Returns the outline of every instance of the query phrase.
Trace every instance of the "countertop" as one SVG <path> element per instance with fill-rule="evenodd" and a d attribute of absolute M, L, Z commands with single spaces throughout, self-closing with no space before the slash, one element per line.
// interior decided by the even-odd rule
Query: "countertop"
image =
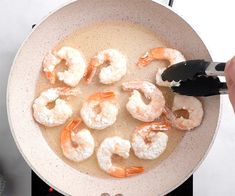
<path fill-rule="evenodd" d="M 16 147 L 9 129 L 6 110 L 6 95 L 7 79 L 13 59 L 21 43 L 31 30 L 32 24 L 38 23 L 40 19 L 68 0 L 11 0 L 0 0 L 0 25 L 1 29 L 0 34 L 0 150 L 0 174 L 3 174 L 6 179 L 7 183 L 6 189 L 3 195 L 12 196 L 30 196 L 31 190 L 31 174 L 30 169 L 23 159 Z M 208 1 L 199 0 L 195 1 L 191 0 L 174 0 L 173 9 L 187 21 L 195 29 L 206 45 L 214 61 L 226 61 L 235 54 L 235 30 L 234 25 L 235 14 L 234 9 L 235 5 L 235 1 L 231 0 L 220 1 L 206 0 Z M 194 196 L 204 196 L 235 195 L 235 191 L 234 187 L 235 181 L 235 170 L 234 166 L 235 160 L 235 116 L 227 96 L 222 96 L 222 101 L 221 120 L 218 129 L 218 134 L 212 147 L 207 157 L 194 174 Z M 166 0 L 160 1 L 165 3 Z"/>

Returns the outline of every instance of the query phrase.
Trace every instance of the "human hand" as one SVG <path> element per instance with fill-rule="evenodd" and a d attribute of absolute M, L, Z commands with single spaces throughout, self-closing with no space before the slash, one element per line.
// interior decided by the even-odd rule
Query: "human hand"
<path fill-rule="evenodd" d="M 226 63 L 225 70 L 225 75 L 226 81 L 228 88 L 229 98 L 234 110 L 235 113 L 235 55 L 233 58 Z"/>

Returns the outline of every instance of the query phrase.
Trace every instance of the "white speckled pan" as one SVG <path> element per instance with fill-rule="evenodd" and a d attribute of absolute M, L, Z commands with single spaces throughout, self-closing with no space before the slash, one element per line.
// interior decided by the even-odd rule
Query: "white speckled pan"
<path fill-rule="evenodd" d="M 212 60 L 205 46 L 194 30 L 180 17 L 172 10 L 162 5 L 149 0 L 78 0 L 65 6 L 48 16 L 44 21 L 39 24 L 23 44 L 16 57 L 9 77 L 7 103 L 8 107 L 8 115 L 11 128 L 15 141 L 20 151 L 31 168 L 45 181 L 57 190 L 65 194 L 78 196 L 79 195 L 87 195 L 91 196 L 106 193 L 113 195 L 121 193 L 125 196 L 135 195 L 136 196 L 149 195 L 164 195 L 181 184 L 188 178 L 204 159 L 215 136 L 220 107 L 220 97 L 216 96 L 203 99 L 205 113 L 203 122 L 201 126 L 192 132 L 187 132 L 185 136 L 172 154 L 157 167 L 141 175 L 124 179 L 100 178 L 81 173 L 71 167 L 61 160 L 51 149 L 46 142 L 38 126 L 35 122 L 32 117 L 31 105 L 35 94 L 36 81 L 41 68 L 41 62 L 45 53 L 51 49 L 56 43 L 67 35 L 85 25 L 99 21 L 116 20 L 120 20 L 127 21 L 143 25 L 155 31 L 174 47 L 180 50 L 185 55 L 187 59 L 200 58 Z"/>

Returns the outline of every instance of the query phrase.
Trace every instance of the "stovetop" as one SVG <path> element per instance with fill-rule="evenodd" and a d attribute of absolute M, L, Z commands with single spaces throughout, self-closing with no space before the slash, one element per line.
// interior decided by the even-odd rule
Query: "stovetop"
<path fill-rule="evenodd" d="M 55 190 L 42 181 L 32 170 L 32 196 L 64 196 Z M 180 186 L 165 196 L 193 196 L 193 176 L 192 176 Z M 99 195 L 102 196 L 114 196 L 107 193 L 104 195 Z M 119 194 L 115 196 L 125 196 L 123 195 Z"/>

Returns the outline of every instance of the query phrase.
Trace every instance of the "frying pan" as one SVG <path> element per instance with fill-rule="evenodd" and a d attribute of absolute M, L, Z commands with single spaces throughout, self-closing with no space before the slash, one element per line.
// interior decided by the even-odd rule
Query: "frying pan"
<path fill-rule="evenodd" d="M 176 48 L 181 51 L 185 55 L 187 59 L 204 59 L 210 61 L 212 60 L 206 47 L 196 33 L 182 18 L 169 8 L 149 0 L 80 0 L 69 3 L 46 17 L 32 32 L 22 45 L 14 61 L 9 77 L 7 97 L 8 117 L 12 133 L 16 143 L 21 153 L 29 165 L 44 181 L 57 190 L 64 194 L 73 195 L 100 195 L 105 192 L 114 195 L 119 193 L 125 195 L 164 195 L 178 186 L 186 180 L 195 170 L 200 164 L 205 157 L 215 137 L 220 108 L 220 97 L 216 96 L 208 98 L 201 98 L 204 108 L 204 118 L 201 126 L 192 131 L 187 132 L 182 140 L 168 158 L 161 162 L 161 164 L 146 172 L 140 175 L 124 179 L 102 178 L 91 176 L 80 172 L 74 169 L 61 160 L 52 150 L 46 142 L 37 123 L 33 120 L 31 108 L 35 94 L 35 90 L 38 76 L 41 70 L 41 63 L 44 55 L 56 45 L 58 41 L 75 31 L 84 26 L 97 22 L 117 20 L 126 21 L 145 26 L 155 32 L 166 40 L 170 47 Z"/>

